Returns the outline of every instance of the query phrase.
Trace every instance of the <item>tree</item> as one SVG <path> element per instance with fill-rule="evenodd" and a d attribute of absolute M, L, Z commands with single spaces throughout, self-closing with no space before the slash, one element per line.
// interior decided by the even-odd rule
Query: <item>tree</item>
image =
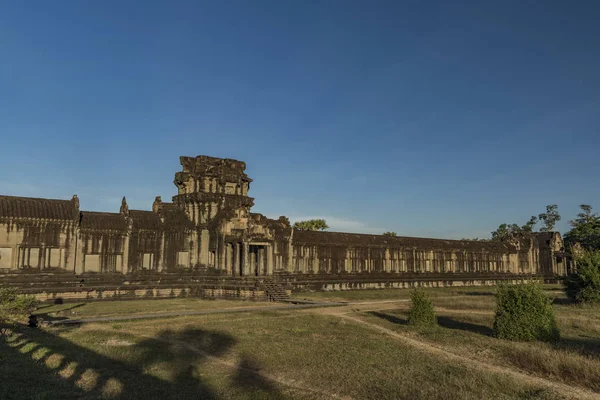
<path fill-rule="evenodd" d="M 530 237 L 533 230 L 538 221 L 537 217 L 531 216 L 529 220 L 525 225 L 521 226 L 517 224 L 501 224 L 496 230 L 491 233 L 493 241 L 509 242 L 513 242 L 522 240 L 527 239 Z"/>
<path fill-rule="evenodd" d="M 387 231 L 389 232 L 385 232 L 381 235 L 385 236 L 396 237 L 397 235 L 397 233 L 395 232 Z"/>
<path fill-rule="evenodd" d="M 571 249 L 578 242 L 584 249 L 591 250 L 600 250 L 600 216 L 597 214 L 592 212 L 592 207 L 588 205 L 582 204 L 580 207 L 582 212 L 578 214 L 576 219 L 569 222 L 572 228 L 571 230 L 564 235 L 564 241 L 566 249 Z"/>
<path fill-rule="evenodd" d="M 299 221 L 295 222 L 293 227 L 298 230 L 311 231 L 322 231 L 329 228 L 329 227 L 324 219 L 311 219 L 313 220 Z"/>
<path fill-rule="evenodd" d="M 408 323 L 411 325 L 423 327 L 428 327 L 435 326 L 437 322 L 432 301 L 428 297 L 425 292 L 419 289 L 413 289 L 411 292 L 411 301 L 412 305 L 409 312 Z"/>
<path fill-rule="evenodd" d="M 496 298 L 497 308 L 493 328 L 497 337 L 510 340 L 529 341 L 534 340 L 555 341 L 560 338 L 552 306 L 552 300 L 547 296 L 539 285 L 534 283 L 515 285 L 499 285 L 496 292 Z"/>
<path fill-rule="evenodd" d="M 529 221 L 524 225 L 523 225 L 521 229 L 526 232 L 533 232 L 533 230 L 538 221 L 538 218 L 535 216 L 531 216 Z"/>
<path fill-rule="evenodd" d="M 577 214 L 577 219 L 573 221 L 569 221 L 570 225 L 574 227 L 580 225 L 592 222 L 599 218 L 598 214 L 592 212 L 592 206 L 584 204 L 581 204 L 579 208 L 583 211 Z"/>
<path fill-rule="evenodd" d="M 545 224 L 540 229 L 541 232 L 548 232 L 553 231 L 557 222 L 561 220 L 561 217 L 558 212 L 558 207 L 555 203 L 554 205 L 546 205 L 546 213 L 541 213 L 538 217 L 540 221 Z"/>
<path fill-rule="evenodd" d="M 593 251 L 585 250 L 576 258 L 577 264 L 577 268 L 576 272 L 569 274 L 563 283 L 565 292 L 570 299 L 578 303 L 600 303 L 600 250 Z"/>

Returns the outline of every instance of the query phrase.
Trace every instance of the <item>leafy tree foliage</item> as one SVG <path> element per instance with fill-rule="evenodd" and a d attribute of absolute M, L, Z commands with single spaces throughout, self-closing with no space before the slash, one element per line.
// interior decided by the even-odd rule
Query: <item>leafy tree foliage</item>
<path fill-rule="evenodd" d="M 491 233 L 493 241 L 505 241 L 512 242 L 523 239 L 527 238 L 534 228 L 537 223 L 537 217 L 532 216 L 528 222 L 524 225 L 520 226 L 516 224 L 501 224 L 496 230 Z"/>
<path fill-rule="evenodd" d="M 9 326 L 5 323 L 16 317 L 22 317 L 30 313 L 37 308 L 38 304 L 39 304 L 33 295 L 22 295 L 12 288 L 0 288 L 0 336 L 5 335 L 9 330 Z"/>
<path fill-rule="evenodd" d="M 576 219 L 569 222 L 572 228 L 571 230 L 564 235 L 565 248 L 572 249 L 575 244 L 578 243 L 585 249 L 592 250 L 600 250 L 600 216 L 592 211 L 592 207 L 583 203 L 580 207 L 582 211 L 578 214 Z"/>
<path fill-rule="evenodd" d="M 295 222 L 293 227 L 296 229 L 310 231 L 322 231 L 328 229 L 329 227 L 324 219 L 311 219 L 313 220 L 299 221 Z"/>
<path fill-rule="evenodd" d="M 496 296 L 497 308 L 493 327 L 497 337 L 510 340 L 523 341 L 541 340 L 546 341 L 557 341 L 560 337 L 552 307 L 552 300 L 546 295 L 538 284 L 534 283 L 516 285 L 500 285 L 497 289 Z"/>
<path fill-rule="evenodd" d="M 540 230 L 542 232 L 548 232 L 553 231 L 557 222 L 561 220 L 561 216 L 558 212 L 558 207 L 555 203 L 554 205 L 546 205 L 546 212 L 539 214 L 538 219 L 544 224 Z"/>
<path fill-rule="evenodd" d="M 387 231 L 389 232 L 385 232 L 381 235 L 385 236 L 396 237 L 397 235 L 397 233 L 395 232 Z"/>
<path fill-rule="evenodd" d="M 546 205 L 546 213 L 542 213 L 537 217 L 535 216 L 531 216 L 528 222 L 521 226 L 517 224 L 501 224 L 496 230 L 491 233 L 493 241 L 501 241 L 514 242 L 529 238 L 538 222 L 542 222 L 544 226 L 540 227 L 540 231 L 548 232 L 554 230 L 556 223 L 562 218 L 559 214 L 557 205 Z"/>
<path fill-rule="evenodd" d="M 408 322 L 410 325 L 424 327 L 431 326 L 435 326 L 437 322 L 434 310 L 433 304 L 424 291 L 417 289 L 413 289 L 411 293 L 411 299 L 412 305 L 409 314 Z"/>
<path fill-rule="evenodd" d="M 34 310 L 39 304 L 33 295 L 21 295 L 13 288 L 0 288 L 0 312 L 5 315 L 26 314 Z"/>
<path fill-rule="evenodd" d="M 566 277 L 564 283 L 565 292 L 570 299 L 578 303 L 600 303 L 600 250 L 595 251 L 585 250 L 581 254 L 577 259 L 577 270 Z"/>

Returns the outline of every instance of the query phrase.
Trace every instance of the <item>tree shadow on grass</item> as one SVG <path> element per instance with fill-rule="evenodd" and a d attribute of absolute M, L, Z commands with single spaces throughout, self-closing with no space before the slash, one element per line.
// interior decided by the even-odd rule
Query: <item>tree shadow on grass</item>
<path fill-rule="evenodd" d="M 555 348 L 569 351 L 573 351 L 585 356 L 600 357 L 600 338 L 594 337 L 585 337 L 573 338 L 567 337 L 569 338 L 561 338 L 561 340 L 552 344 Z"/>
<path fill-rule="evenodd" d="M 464 294 L 470 296 L 483 296 L 492 297 L 495 295 L 494 292 L 475 291 L 469 291 L 464 293 Z"/>
<path fill-rule="evenodd" d="M 552 304 L 559 305 L 573 305 L 574 303 L 571 299 L 567 298 L 553 298 L 552 303 Z"/>
<path fill-rule="evenodd" d="M 403 325 L 407 325 L 408 324 L 408 320 L 400 317 L 380 312 L 375 311 L 371 311 L 366 314 L 368 314 L 386 320 L 395 324 Z"/>
<path fill-rule="evenodd" d="M 236 372 L 232 379 L 233 381 L 233 385 L 245 391 L 250 392 L 276 393 L 276 389 L 273 383 L 261 375 L 260 375 L 255 372 L 260 370 L 260 366 L 255 361 L 248 357 L 244 356 L 238 363 Z"/>
<path fill-rule="evenodd" d="M 494 332 L 493 329 L 487 326 L 460 321 L 446 316 L 438 316 L 437 321 L 440 326 L 450 329 L 460 330 L 467 331 L 488 336 L 493 336 Z"/>
<path fill-rule="evenodd" d="M 192 329 L 177 332 L 165 330 L 153 337 L 139 341 L 139 337 L 118 331 L 113 332 L 89 330 L 79 340 L 80 346 L 52 332 L 20 327 L 9 337 L 0 338 L 0 372 L 3 382 L 11 382 L 0 386 L 0 399 L 40 398 L 83 399 L 102 398 L 135 399 L 211 399 L 219 397 L 200 375 L 199 369 L 212 367 L 203 363 L 224 355 L 236 344 L 235 338 L 222 332 Z M 229 383 L 233 389 L 248 384 L 255 378 L 254 388 L 270 398 L 282 398 L 273 383 L 255 374 L 260 368 L 251 358 L 245 357 L 240 365 L 234 367 L 233 380 Z M 92 349 L 102 348 L 102 354 Z"/>

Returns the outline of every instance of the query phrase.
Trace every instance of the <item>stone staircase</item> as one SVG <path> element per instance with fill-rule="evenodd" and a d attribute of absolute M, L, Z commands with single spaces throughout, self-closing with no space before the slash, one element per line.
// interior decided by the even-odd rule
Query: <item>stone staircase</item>
<path fill-rule="evenodd" d="M 289 300 L 290 296 L 286 292 L 283 286 L 275 282 L 271 279 L 265 279 L 263 282 L 265 293 L 269 301 L 274 301 L 276 302 Z"/>

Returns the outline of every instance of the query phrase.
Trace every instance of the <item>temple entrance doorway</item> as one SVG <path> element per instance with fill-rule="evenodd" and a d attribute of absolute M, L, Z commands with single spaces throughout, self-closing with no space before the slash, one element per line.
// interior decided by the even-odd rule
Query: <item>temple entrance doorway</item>
<path fill-rule="evenodd" d="M 251 276 L 261 276 L 266 274 L 266 253 L 264 245 L 249 245 L 248 254 L 248 274 Z"/>

